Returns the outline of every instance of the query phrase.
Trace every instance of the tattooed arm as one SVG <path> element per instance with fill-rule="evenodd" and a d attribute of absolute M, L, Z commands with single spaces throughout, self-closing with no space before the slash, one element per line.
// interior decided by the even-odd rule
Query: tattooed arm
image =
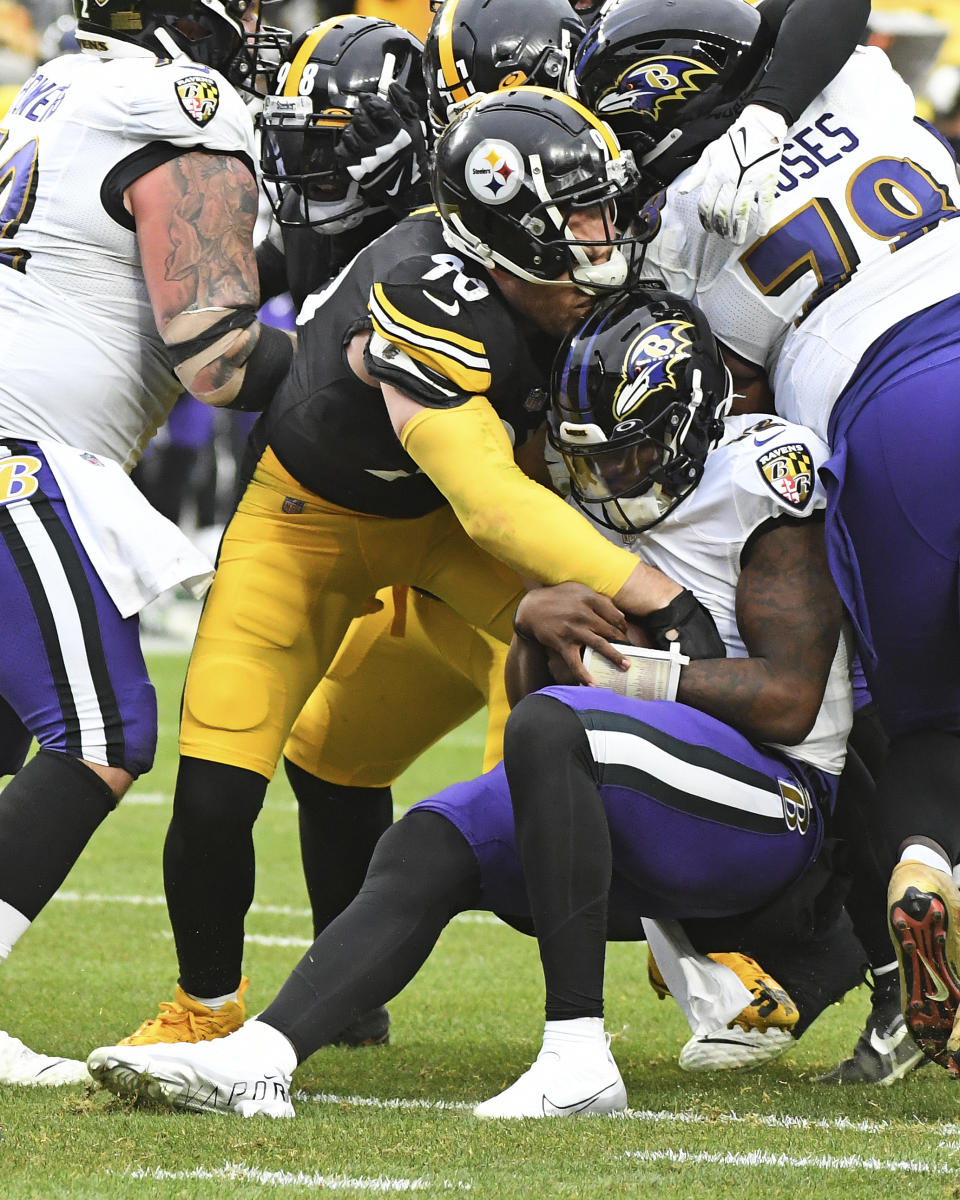
<path fill-rule="evenodd" d="M 822 523 L 812 519 L 778 524 L 756 537 L 739 579 L 736 598 L 736 620 L 750 657 L 697 660 L 683 668 L 677 699 L 722 720 L 752 740 L 794 746 L 808 734 L 816 719 L 840 635 L 842 606 L 827 565 Z"/>
<path fill-rule="evenodd" d="M 252 409 L 263 408 L 290 365 L 293 342 L 287 334 L 260 325 L 256 318 L 259 296 L 253 234 L 258 202 L 256 181 L 247 167 L 234 156 L 187 152 L 149 171 L 130 185 L 124 198 L 135 222 L 145 282 L 159 329 L 183 386 L 207 404 Z"/>

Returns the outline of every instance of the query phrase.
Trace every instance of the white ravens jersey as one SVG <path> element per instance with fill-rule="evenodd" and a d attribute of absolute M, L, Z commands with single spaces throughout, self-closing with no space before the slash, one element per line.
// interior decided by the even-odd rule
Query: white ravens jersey
<path fill-rule="evenodd" d="M 957 263 L 960 256 L 960 202 L 956 163 L 946 143 L 915 117 L 915 97 L 878 48 L 860 48 L 788 131 L 770 231 L 743 247 L 703 230 L 698 219 L 696 193 L 681 197 L 673 184 L 667 191 L 659 231 L 647 250 L 646 269 L 702 308 L 719 340 L 745 359 L 765 368 L 775 391 L 777 412 L 825 436 L 832 406 L 867 347 L 898 321 L 960 291 Z"/>
<path fill-rule="evenodd" d="M 199 148 L 255 160 L 251 119 L 239 95 L 219 73 L 191 62 L 127 58 L 105 61 L 82 54 L 61 57 L 41 66 L 19 90 L 0 130 L 0 434 L 31 440 L 49 439 L 109 457 L 130 469 L 182 390 L 171 369 L 156 327 L 143 279 L 133 222 L 123 205 L 123 190 L 138 177 L 183 149 Z"/>
<path fill-rule="evenodd" d="M 722 442 L 708 454 L 701 482 L 660 523 L 628 542 L 632 552 L 693 592 L 712 615 L 730 658 L 748 656 L 737 624 L 735 606 L 743 551 L 752 535 L 769 522 L 785 517 L 804 519 L 825 508 L 826 496 L 816 472 L 829 455 L 828 447 L 808 429 L 775 417 L 754 414 L 725 418 Z M 773 747 L 831 774 L 841 773 L 854 711 L 846 632 L 839 643 L 818 717 L 808 736 L 799 745 Z M 611 540 L 622 541 L 619 534 L 600 528 Z"/>

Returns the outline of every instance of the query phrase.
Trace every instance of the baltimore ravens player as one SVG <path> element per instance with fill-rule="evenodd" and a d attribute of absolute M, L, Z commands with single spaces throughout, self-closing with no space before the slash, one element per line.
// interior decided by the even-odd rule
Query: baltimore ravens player
<path fill-rule="evenodd" d="M 707 19 L 695 0 L 677 0 L 668 30 L 656 0 L 620 0 L 602 19 L 579 67 L 579 81 L 592 106 L 607 115 L 634 149 L 651 191 L 668 184 L 647 263 L 670 287 L 701 302 L 722 342 L 771 380 L 778 413 L 809 425 L 829 442 L 827 532 L 831 568 L 854 623 L 868 682 L 891 744 L 877 782 L 875 812 L 860 836 L 870 839 L 890 881 L 887 911 L 897 955 L 905 1021 L 927 1056 L 957 1071 L 960 1030 L 954 1032 L 960 995 L 960 900 L 950 870 L 960 855 L 960 831 L 953 795 L 960 768 L 960 609 L 957 575 L 960 525 L 931 482 L 950 474 L 957 416 L 953 402 L 960 365 L 957 314 L 960 303 L 953 263 L 960 243 L 959 202 L 954 158 L 941 139 L 915 119 L 914 97 L 877 48 L 860 49 L 789 129 L 769 232 L 736 249 L 701 227 L 683 175 L 718 127 L 746 102 L 767 42 L 757 14 L 740 0 L 716 0 Z M 890 984 L 897 972 L 878 929 L 860 932 L 877 978 Z M 656 91 L 632 98 L 626 90 L 630 59 L 639 72 L 661 61 Z M 878 1030 L 884 1045 L 894 1049 L 898 1029 Z M 666 58 L 684 64 L 680 75 L 667 70 Z"/>
<path fill-rule="evenodd" d="M 155 699 L 139 647 L 137 613 L 155 594 L 184 579 L 209 579 L 209 564 L 143 500 L 126 475 L 184 387 L 209 404 L 259 408 L 290 365 L 292 340 L 259 324 L 252 232 L 257 206 L 251 119 L 230 80 L 247 84 L 255 72 L 257 10 L 235 0 L 189 0 L 168 5 L 162 0 L 80 1 L 77 12 L 79 53 L 40 66 L 14 99 L 0 135 L 0 332 L 4 368 L 0 391 L 0 551 L 7 637 L 0 674 L 3 735 L 0 771 L 15 775 L 0 796 L 0 958 L 5 958 L 67 874 L 92 833 L 153 759 L 157 731 Z M 81 1077 L 80 1066 L 38 1056 L 7 1035 L 0 1036 L 0 1081 L 51 1084 Z M 40 751 L 23 766 L 31 735 Z"/>
<path fill-rule="evenodd" d="M 743 35 L 736 22 L 712 12 L 708 1 L 688 0 L 675 9 L 671 0 L 670 11 L 661 13 L 660 22 L 666 41 L 648 57 L 633 54 L 631 11 L 615 3 L 604 6 L 609 15 L 601 30 L 595 23 L 577 58 L 576 86 L 589 101 L 599 91 L 592 72 L 617 83 L 611 92 L 604 87 L 603 116 L 615 116 L 617 128 L 627 128 L 643 109 L 659 113 L 664 95 L 673 87 L 684 96 L 713 96 L 691 101 L 699 122 L 696 153 L 683 185 L 686 192 L 695 192 L 700 220 L 707 228 L 737 244 L 768 231 L 787 129 L 836 74 L 864 34 L 870 10 L 868 0 L 759 0 L 751 23 L 760 22 L 753 53 L 732 70 L 725 54 L 715 58 L 708 48 L 699 58 L 686 56 L 690 36 L 698 30 L 737 42 Z M 740 97 L 732 113 L 726 106 Z"/>
<path fill-rule="evenodd" d="M 551 428 L 579 501 L 613 527 L 610 535 L 704 598 L 721 634 L 701 658 L 629 647 L 630 670 L 605 672 L 613 682 L 626 681 L 631 697 L 599 687 L 553 686 L 545 646 L 557 645 L 557 628 L 572 624 L 592 647 L 599 632 L 626 639 L 621 610 L 605 596 L 571 582 L 529 592 L 517 612 L 508 683 L 518 704 L 508 720 L 504 764 L 474 781 L 454 785 L 411 809 L 379 842 L 363 888 L 354 903 L 317 939 L 266 1011 L 223 1040 L 190 1046 L 103 1047 L 89 1057 L 91 1073 L 113 1091 L 163 1100 L 179 1108 L 291 1117 L 291 1071 L 355 1013 L 390 998 L 412 978 L 452 915 L 468 908 L 492 909 L 538 935 L 549 990 L 544 1051 L 522 1084 L 475 1109 L 482 1116 L 540 1116 L 621 1110 L 627 1099 L 602 1031 L 603 941 L 643 939 L 642 917 L 736 914 L 763 904 L 791 885 L 816 855 L 842 763 L 852 707 L 841 629 L 841 604 L 826 567 L 820 519 L 826 500 L 815 473 L 826 447 L 808 431 L 776 418 L 723 418 L 731 399 L 730 379 L 702 314 L 681 299 L 656 290 L 607 301 L 560 351 L 553 371 Z M 551 667 L 570 681 L 569 664 L 551 655 Z"/>
<path fill-rule="evenodd" d="M 517 571 L 546 583 L 568 577 L 572 546 L 582 579 L 641 615 L 665 608 L 673 624 L 704 620 L 697 606 L 673 606 L 680 588 L 603 538 L 561 500 L 522 473 L 512 453 L 543 420 L 543 357 L 592 303 L 592 290 L 624 281 L 628 267 L 607 207 L 631 182 L 631 166 L 604 125 L 568 96 L 536 89 L 516 89 L 480 102 L 449 129 L 438 143 L 434 180 L 440 210 L 414 214 L 379 238 L 300 312 L 301 350 L 265 421 L 268 444 L 227 532 L 188 670 L 181 726 L 181 762 L 165 857 L 165 877 L 184 994 L 236 1006 L 246 909 L 253 891 L 252 828 L 290 726 L 337 651 L 351 620 L 367 609 L 379 588 L 396 583 L 422 587 L 501 640 L 507 640 L 523 586 Z M 239 903 L 223 906 L 218 899 L 225 886 Z"/>

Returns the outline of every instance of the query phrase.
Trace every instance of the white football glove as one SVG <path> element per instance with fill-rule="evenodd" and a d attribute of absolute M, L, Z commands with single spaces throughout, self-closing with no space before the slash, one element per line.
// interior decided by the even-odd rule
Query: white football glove
<path fill-rule="evenodd" d="M 709 144 L 677 190 L 683 195 L 698 190 L 698 213 L 703 226 L 738 244 L 744 244 L 752 227 L 761 236 L 769 230 L 787 124 L 781 115 L 760 105 L 748 105 L 734 124 L 719 138 Z"/>

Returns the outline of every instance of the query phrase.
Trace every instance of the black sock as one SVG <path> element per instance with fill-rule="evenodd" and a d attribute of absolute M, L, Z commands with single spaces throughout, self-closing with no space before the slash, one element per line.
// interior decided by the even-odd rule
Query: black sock
<path fill-rule="evenodd" d="M 42 749 L 16 774 L 0 794 L 0 898 L 32 922 L 62 883 L 96 829 L 118 803 L 108 784 L 79 759 Z"/>
<path fill-rule="evenodd" d="M 920 836 L 939 844 L 953 865 L 960 859 L 960 736 L 933 729 L 894 738 L 877 779 L 877 802 L 875 818 L 885 836 L 884 855 L 879 864 L 887 877 L 898 859 L 901 843 L 911 837 Z"/>
<path fill-rule="evenodd" d="M 349 787 L 320 780 L 286 758 L 284 764 L 288 779 L 298 802 L 300 842 L 304 874 L 312 911 L 315 938 L 355 898 L 363 882 L 376 843 L 392 822 L 392 794 L 390 788 Z"/>
<path fill-rule="evenodd" d="M 163 862 L 166 899 L 177 950 L 181 986 L 191 995 L 215 997 L 236 989 L 241 979 L 245 915 L 253 899 L 255 878 L 253 826 L 261 808 L 267 785 L 266 777 L 245 769 L 187 757 L 180 759 L 172 817 L 164 845 Z"/>
<path fill-rule="evenodd" d="M 364 884 L 354 902 L 321 933 L 260 1018 L 291 1040 L 301 1061 L 327 1043 L 358 1016 L 388 1001 L 407 985 L 428 956 L 445 926 L 454 915 L 481 903 L 479 866 L 472 850 L 457 828 L 437 813 L 413 812 L 387 830 L 378 842 Z"/>
<path fill-rule="evenodd" d="M 583 725 L 569 708 L 548 696 L 530 695 L 520 702 L 507 720 L 503 758 L 514 806 L 517 840 L 544 973 L 547 1021 L 603 1015 L 603 986 L 608 900 L 612 868 L 612 854 L 607 821 L 595 776 L 595 766 Z"/>
<path fill-rule="evenodd" d="M 833 825 L 834 832 L 842 839 L 845 849 L 845 869 L 851 880 L 845 903 L 855 932 L 872 967 L 880 967 L 892 961 L 893 955 L 886 919 L 886 898 L 889 870 L 882 870 L 880 860 L 886 861 L 883 841 L 875 819 L 877 799 L 874 781 L 856 751 L 850 745 L 839 787 Z"/>

